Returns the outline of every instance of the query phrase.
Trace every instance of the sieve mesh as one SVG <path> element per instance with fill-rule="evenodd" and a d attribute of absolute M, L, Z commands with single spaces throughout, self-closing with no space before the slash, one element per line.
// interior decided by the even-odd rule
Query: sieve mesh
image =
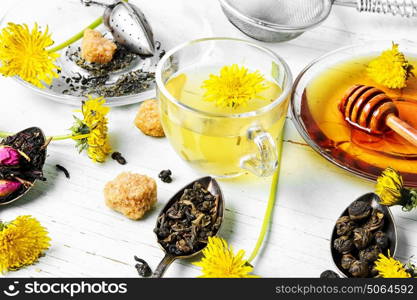
<path fill-rule="evenodd" d="M 273 26 L 306 27 L 316 24 L 326 17 L 330 8 L 330 1 L 322 0 L 271 0 L 253 1 L 231 0 L 227 0 L 228 4 L 244 15 L 256 20 L 259 24 L 266 24 L 270 23 Z"/>

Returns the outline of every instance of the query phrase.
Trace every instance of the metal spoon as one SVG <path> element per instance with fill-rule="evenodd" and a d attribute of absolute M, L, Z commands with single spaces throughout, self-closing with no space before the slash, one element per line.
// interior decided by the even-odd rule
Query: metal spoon
<path fill-rule="evenodd" d="M 372 193 L 368 193 L 356 199 L 360 201 L 365 201 L 369 203 L 373 209 L 377 209 L 383 212 L 385 217 L 384 230 L 389 239 L 389 250 L 391 255 L 395 256 L 398 241 L 397 232 L 395 221 L 391 211 L 388 207 L 380 204 L 378 200 L 380 199 L 376 194 Z M 336 251 L 333 247 L 333 242 L 338 236 L 336 232 L 336 226 L 335 226 L 332 233 L 330 241 L 331 241 L 330 245 L 332 258 L 333 261 L 340 274 L 344 277 L 352 277 L 348 272 L 341 267 L 341 254 Z M 340 216 L 340 217 L 349 215 L 347 207 Z"/>
<path fill-rule="evenodd" d="M 221 218 L 223 221 L 224 209 L 224 200 L 222 192 L 217 182 L 214 178 L 208 176 L 201 178 L 190 183 L 186 186 L 180 190 L 170 199 L 166 205 L 162 210 L 158 216 L 158 219 L 163 214 L 176 202 L 180 199 L 183 194 L 185 189 L 191 189 L 196 182 L 201 184 L 203 188 L 207 190 L 218 199 L 217 218 Z M 158 278 L 162 277 L 165 272 L 174 260 L 179 259 L 184 259 L 192 257 L 196 255 L 202 251 L 205 247 L 191 254 L 183 256 L 178 256 L 168 253 L 162 246 L 159 240 L 158 241 L 159 245 L 165 253 L 164 257 L 151 277 L 154 278 Z M 214 234 L 215 236 L 218 232 L 218 229 Z M 155 227 L 159 226 L 158 221 Z"/>
<path fill-rule="evenodd" d="M 36 127 L 33 127 L 22 130 L 13 136 L 20 135 L 25 135 L 29 134 L 32 135 L 34 134 L 41 137 L 40 144 L 42 144 L 39 150 L 43 152 L 39 154 L 40 160 L 35 162 L 30 162 L 37 165 L 35 165 L 38 169 L 42 169 L 43 165 L 44 165 L 47 153 L 46 152 L 46 148 L 50 140 L 47 140 L 43 132 L 40 128 Z M 35 179 L 33 182 L 30 182 L 30 185 L 25 187 L 26 188 L 15 197 L 5 202 L 0 202 L 0 206 L 8 205 L 9 204 L 17 200 L 25 195 L 33 186 L 36 181 Z M 19 150 L 18 147 L 14 147 L 13 143 L 8 143 L 6 137 L 0 144 L 1 145 L 11 146 L 17 150 Z"/>
<path fill-rule="evenodd" d="M 104 3 L 91 0 L 81 0 L 81 3 L 85 5 L 85 6 L 96 5 L 102 6 L 106 8 L 103 15 L 103 23 L 111 32 L 115 40 L 122 45 L 126 46 L 130 50 L 138 55 L 147 56 L 152 56 L 155 51 L 155 45 L 152 28 L 151 27 L 142 11 L 136 6 L 121 0 L 109 5 Z"/>

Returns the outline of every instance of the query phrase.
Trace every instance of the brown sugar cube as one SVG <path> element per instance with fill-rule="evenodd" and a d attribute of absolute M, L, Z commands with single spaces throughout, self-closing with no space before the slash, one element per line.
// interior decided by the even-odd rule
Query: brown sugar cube
<path fill-rule="evenodd" d="M 134 121 L 136 127 L 141 130 L 144 134 L 155 137 L 163 137 L 165 136 L 160 119 L 160 116 L 158 106 L 158 100 L 152 99 L 143 102 L 140 106 Z"/>
<path fill-rule="evenodd" d="M 86 29 L 84 32 L 84 35 L 81 48 L 81 54 L 82 58 L 91 63 L 100 63 L 102 64 L 110 62 L 112 59 L 117 47 L 115 43 L 103 37 L 101 33 L 98 31 L 90 29 Z"/>
<path fill-rule="evenodd" d="M 147 176 L 128 172 L 123 172 L 114 179 L 105 184 L 104 193 L 105 202 L 107 206 L 121 213 L 130 219 L 137 220 L 142 218 L 147 211 L 151 209 L 157 200 L 157 186 L 155 180 Z"/>

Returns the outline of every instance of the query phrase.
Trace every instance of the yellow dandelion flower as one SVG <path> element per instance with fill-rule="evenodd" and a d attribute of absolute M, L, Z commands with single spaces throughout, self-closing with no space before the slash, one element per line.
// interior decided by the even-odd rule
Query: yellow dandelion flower
<path fill-rule="evenodd" d="M 401 175 L 395 170 L 391 168 L 386 168 L 382 173 L 377 179 L 377 182 L 375 192 L 380 198 L 380 203 L 384 205 L 389 206 L 401 204 L 402 199 L 403 181 Z"/>
<path fill-rule="evenodd" d="M 380 255 L 379 253 L 379 258 L 375 263 L 375 268 L 379 273 L 379 275 L 383 278 L 409 278 L 411 277 L 410 273 L 407 272 L 403 264 L 399 261 L 390 256 L 388 252 L 388 257 L 381 253 Z"/>
<path fill-rule="evenodd" d="M 389 88 L 402 88 L 406 87 L 408 78 L 412 75 L 413 66 L 407 61 L 403 53 L 398 50 L 399 45 L 394 43 L 393 43 L 391 49 L 383 51 L 381 55 L 370 62 L 368 66 L 367 70 L 369 77 L 378 83 Z"/>
<path fill-rule="evenodd" d="M 77 141 L 77 146 L 80 152 L 86 150 L 89 157 L 96 162 L 104 162 L 111 151 L 108 136 L 108 120 L 106 116 L 109 112 L 110 108 L 104 105 L 106 100 L 102 97 L 96 98 L 89 96 L 88 100 L 83 103 L 82 107 L 83 121 L 75 117 L 76 121 L 74 125 L 71 129 L 74 137 Z M 81 139 L 77 138 L 82 135 Z"/>
<path fill-rule="evenodd" d="M 43 82 L 49 85 L 58 75 L 56 71 L 59 68 L 55 65 L 55 61 L 60 54 L 53 52 L 49 52 L 46 48 L 54 43 L 48 31 L 48 27 L 44 32 L 38 30 L 37 23 L 31 31 L 26 24 L 20 25 L 21 24 L 8 23 L 8 26 L 2 29 L 0 33 L 0 73 L 5 76 L 18 76 L 22 79 L 40 88 L 44 88 Z"/>
<path fill-rule="evenodd" d="M 254 72 L 250 72 L 247 68 L 238 66 L 236 63 L 230 66 L 225 66 L 220 70 L 220 74 L 219 76 L 211 74 L 208 79 L 204 81 L 202 87 L 205 91 L 203 98 L 206 101 L 215 102 L 218 107 L 237 107 L 241 105 L 247 105 L 248 101 L 256 98 L 263 99 L 257 95 L 267 88 L 265 84 L 265 79 L 258 71 Z"/>
<path fill-rule="evenodd" d="M 204 256 L 200 262 L 194 263 L 194 265 L 201 267 L 203 275 L 199 277 L 206 278 L 254 278 L 259 276 L 249 274 L 253 271 L 253 267 L 249 265 L 243 257 L 245 256 L 245 251 L 241 250 L 234 254 L 233 250 L 224 239 L 217 237 L 209 237 L 207 246 L 203 251 Z"/>
<path fill-rule="evenodd" d="M 0 223 L 0 272 L 4 272 L 17 269 L 35 263 L 38 259 L 50 245 L 50 239 L 47 230 L 34 218 L 30 216 L 20 216 L 10 223 Z"/>

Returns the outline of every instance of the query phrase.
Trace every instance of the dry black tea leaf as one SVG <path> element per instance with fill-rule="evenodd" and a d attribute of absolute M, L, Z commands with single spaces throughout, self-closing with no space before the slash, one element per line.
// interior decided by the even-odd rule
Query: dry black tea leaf
<path fill-rule="evenodd" d="M 349 270 L 351 266 L 357 259 L 351 254 L 346 254 L 342 256 L 341 263 L 342 268 L 346 270 Z"/>
<path fill-rule="evenodd" d="M 372 234 L 369 230 L 362 228 L 355 228 L 353 231 L 354 236 L 353 237 L 353 242 L 357 249 L 362 250 L 360 249 L 365 249 L 371 243 L 372 239 Z"/>
<path fill-rule="evenodd" d="M 371 265 L 370 265 L 368 278 L 369 276 L 372 277 L 379 277 L 379 271 L 377 270 L 376 269 L 374 264 L 373 264 Z"/>
<path fill-rule="evenodd" d="M 366 218 L 371 214 L 372 208 L 370 204 L 366 201 L 356 200 L 349 206 L 348 210 L 351 220 L 355 221 L 362 220 Z"/>
<path fill-rule="evenodd" d="M 171 178 L 172 173 L 171 170 L 167 169 L 169 170 L 163 170 L 159 173 L 158 177 L 164 182 L 167 183 L 171 183 L 172 181 L 172 176 Z"/>
<path fill-rule="evenodd" d="M 9 136 L 0 143 L 0 147 L 7 147 L 16 151 L 20 156 L 16 163 L 4 163 L 0 164 L 0 203 L 5 203 L 14 200 L 22 195 L 33 185 L 36 180 L 46 180 L 43 175 L 43 168 L 46 157 L 46 149 L 50 140 L 46 140 L 44 135 L 40 128 L 32 127 L 24 130 L 14 135 Z"/>
<path fill-rule="evenodd" d="M 387 235 L 387 234 L 381 231 L 377 231 L 374 236 L 375 243 L 382 249 L 384 249 L 388 248 L 389 243 L 389 239 Z"/>
<path fill-rule="evenodd" d="M 345 254 L 347 254 L 354 250 L 354 245 L 351 239 L 347 236 L 342 236 L 336 239 L 335 238 L 333 245 L 335 249 L 336 250 L 340 253 Z"/>
<path fill-rule="evenodd" d="M 127 163 L 126 159 L 124 158 L 120 152 L 113 152 L 111 156 L 112 159 L 117 161 L 119 164 L 124 165 Z"/>
<path fill-rule="evenodd" d="M 349 270 L 349 271 L 353 277 L 356 277 L 365 278 L 368 276 L 369 272 L 369 264 L 365 262 L 357 260 L 358 261 L 353 262 Z"/>
<path fill-rule="evenodd" d="M 377 260 L 379 255 L 382 251 L 380 247 L 377 245 L 371 245 L 371 246 L 359 252 L 359 257 L 361 261 L 363 261 L 371 263 Z"/>
<path fill-rule="evenodd" d="M 353 229 L 357 227 L 356 223 L 351 220 L 349 216 L 343 216 L 339 218 L 336 223 L 336 231 L 339 236 L 346 235 L 350 235 Z"/>
<path fill-rule="evenodd" d="M 69 179 L 70 179 L 70 174 L 68 170 L 64 167 L 58 164 L 56 164 L 56 169 L 59 171 L 63 172 L 66 178 Z"/>
<path fill-rule="evenodd" d="M 379 210 L 375 209 L 374 209 L 372 213 L 370 218 L 368 220 L 364 225 L 363 227 L 371 231 L 382 229 L 384 225 L 384 213 Z"/>
<path fill-rule="evenodd" d="M 340 278 L 340 276 L 335 272 L 331 270 L 327 270 L 323 272 L 322 272 L 320 276 L 320 278 Z"/>
<path fill-rule="evenodd" d="M 149 277 L 152 275 L 152 271 L 147 262 L 144 260 L 135 256 L 134 257 L 134 258 L 137 263 L 135 266 L 136 269 L 140 277 Z"/>

